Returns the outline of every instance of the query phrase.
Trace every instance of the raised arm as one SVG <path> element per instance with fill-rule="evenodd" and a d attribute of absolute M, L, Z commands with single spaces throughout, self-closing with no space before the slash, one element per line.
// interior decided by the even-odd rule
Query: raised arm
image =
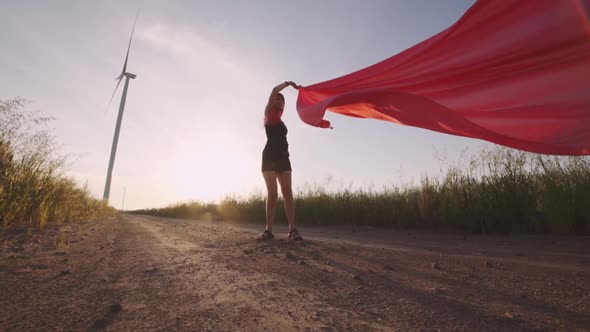
<path fill-rule="evenodd" d="M 282 90 L 288 86 L 291 86 L 296 89 L 300 89 L 298 85 L 291 81 L 286 81 L 274 87 L 269 97 L 267 104 L 265 108 L 265 117 L 272 108 L 276 100 L 278 93 Z"/>

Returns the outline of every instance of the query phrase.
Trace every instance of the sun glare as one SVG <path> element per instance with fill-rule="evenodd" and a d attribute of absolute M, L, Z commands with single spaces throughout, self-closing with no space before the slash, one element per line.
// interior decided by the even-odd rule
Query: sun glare
<path fill-rule="evenodd" d="M 225 137 L 222 139 L 208 139 L 207 143 L 197 144 L 192 149 L 184 149 L 183 154 L 177 157 L 172 168 L 172 175 L 178 196 L 185 200 L 216 201 L 230 194 L 237 194 L 244 186 L 244 180 L 253 177 L 247 166 L 256 162 L 237 146 L 229 143 L 234 142 L 239 142 L 238 138 Z"/>

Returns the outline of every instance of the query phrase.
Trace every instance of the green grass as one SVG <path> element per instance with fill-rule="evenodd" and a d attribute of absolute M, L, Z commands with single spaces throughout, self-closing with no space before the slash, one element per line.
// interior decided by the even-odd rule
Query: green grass
<path fill-rule="evenodd" d="M 36 229 L 49 223 L 56 224 L 83 221 L 115 214 L 115 210 L 103 202 L 91 197 L 86 188 L 81 188 L 71 179 L 63 175 L 68 157 L 58 154 L 59 147 L 47 126 L 52 119 L 40 116 L 35 112 L 26 110 L 27 101 L 17 98 L 6 101 L 0 101 L 0 223 L 6 228 Z"/>
<path fill-rule="evenodd" d="M 296 219 L 298 224 L 321 225 L 336 225 L 347 224 L 462 232 L 485 234 L 531 233 L 588 234 L 590 215 L 590 159 L 586 157 L 559 157 L 538 155 L 505 148 L 497 148 L 471 157 L 463 166 L 453 166 L 438 177 L 423 176 L 419 185 L 405 188 L 392 187 L 381 190 L 344 188 L 329 191 L 318 185 L 308 187 L 296 193 Z M 134 213 L 172 217 L 202 219 L 205 215 L 210 219 L 265 223 L 265 197 L 261 195 L 252 195 L 246 198 L 227 197 L 218 204 L 194 202 L 182 203 L 159 209 L 139 210 Z M 278 201 L 277 222 L 286 223 L 281 200 Z"/>

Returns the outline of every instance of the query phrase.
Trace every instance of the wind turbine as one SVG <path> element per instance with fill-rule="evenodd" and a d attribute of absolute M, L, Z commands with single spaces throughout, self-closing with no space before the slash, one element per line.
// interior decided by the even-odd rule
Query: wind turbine
<path fill-rule="evenodd" d="M 121 74 L 116 78 L 117 82 L 115 89 L 107 107 L 107 111 L 111 103 L 122 80 L 125 76 L 125 83 L 121 99 L 112 146 L 104 192 L 103 199 L 108 202 L 109 198 L 112 174 L 116 153 L 121 124 L 125 105 L 129 82 L 130 79 L 135 79 L 137 75 L 127 72 L 127 66 L 130 48 L 137 19 L 139 15 L 139 11 L 138 10 L 133 26 L 126 56 L 123 68 Z"/>

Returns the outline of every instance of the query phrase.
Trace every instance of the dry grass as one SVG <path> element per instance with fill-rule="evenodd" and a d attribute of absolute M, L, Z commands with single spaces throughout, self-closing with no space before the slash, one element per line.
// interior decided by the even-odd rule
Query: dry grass
<path fill-rule="evenodd" d="M 46 124 L 53 119 L 40 116 L 35 112 L 26 110 L 27 101 L 17 98 L 6 101 L 0 101 L 0 223 L 5 227 L 31 229 L 37 228 L 49 223 L 62 224 L 60 223 L 82 221 L 114 214 L 116 211 L 105 203 L 90 196 L 86 188 L 80 188 L 72 179 L 65 177 L 64 172 L 67 156 L 59 155 L 58 146 Z"/>
<path fill-rule="evenodd" d="M 533 154 L 505 148 L 497 148 L 471 157 L 461 166 L 453 166 L 439 177 L 423 176 L 419 185 L 407 188 L 393 187 L 380 190 L 343 188 L 329 191 L 319 185 L 309 186 L 298 192 L 296 199 L 296 215 L 298 223 L 320 225 L 350 224 L 482 233 L 530 233 L 587 234 L 590 215 L 590 161 L 587 157 L 556 157 Z M 244 199 L 229 196 L 217 204 L 206 204 L 199 202 L 180 203 L 166 208 L 134 211 L 138 213 L 162 216 L 199 219 L 206 215 L 218 220 L 233 220 L 249 222 L 265 222 L 265 197 L 261 195 L 252 195 Z M 284 222 L 284 214 L 279 201 L 277 215 L 278 222 Z"/>

